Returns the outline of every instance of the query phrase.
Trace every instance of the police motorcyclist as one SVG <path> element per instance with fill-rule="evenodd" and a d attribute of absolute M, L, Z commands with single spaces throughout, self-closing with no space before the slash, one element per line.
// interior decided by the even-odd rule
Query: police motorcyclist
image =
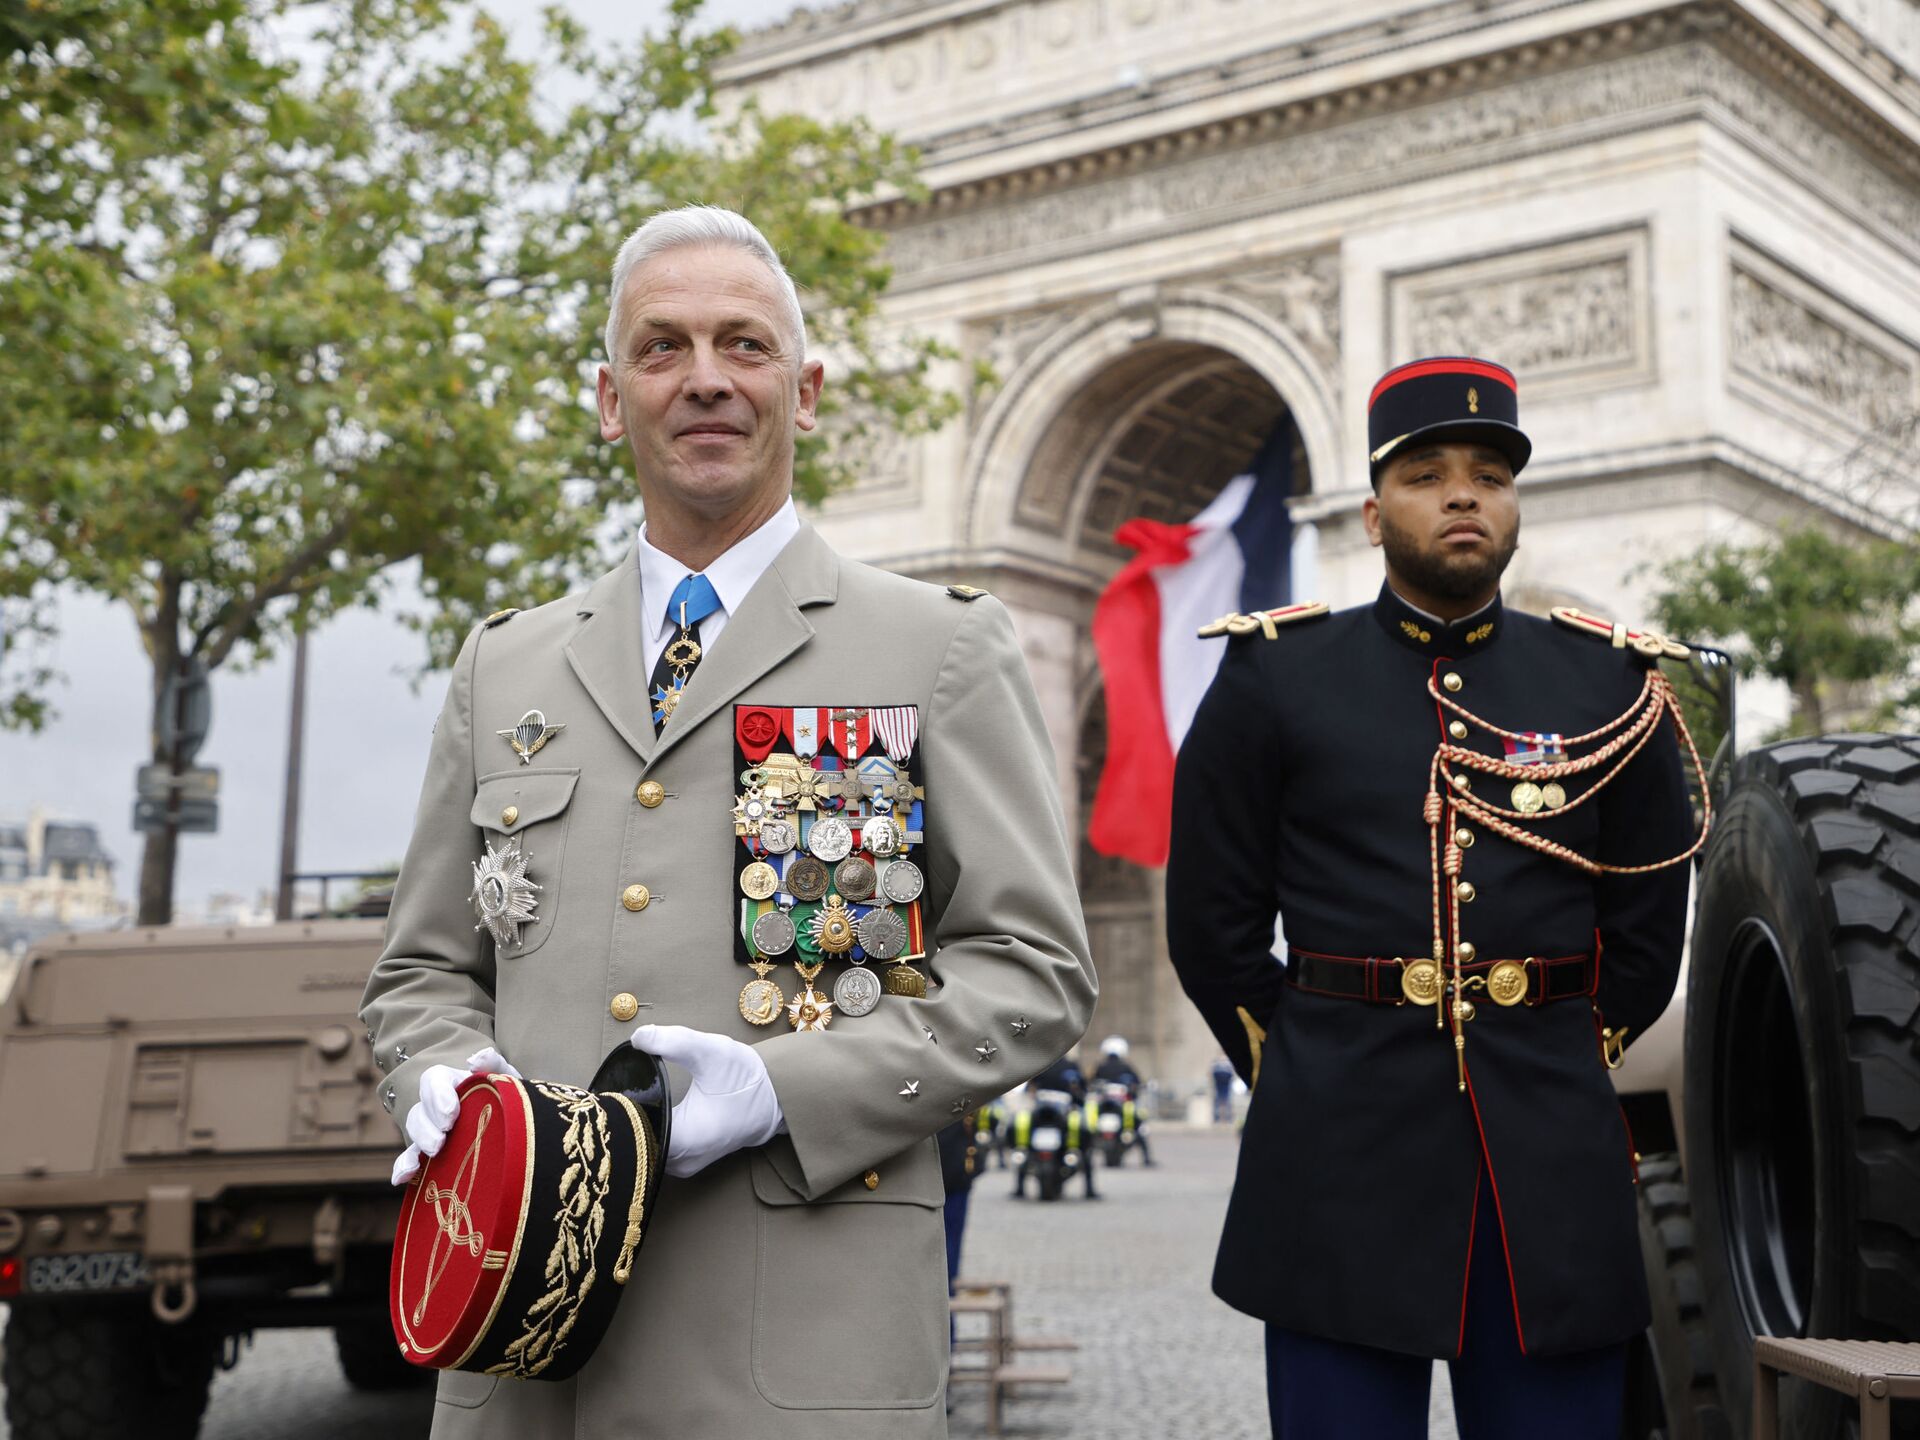
<path fill-rule="evenodd" d="M 1029 1093 L 1036 1098 L 1043 1090 L 1065 1093 L 1070 1098 L 1062 1117 L 1066 1150 L 1076 1156 L 1088 1199 L 1100 1198 L 1095 1189 L 1093 1155 L 1083 1125 L 1083 1111 L 1088 1091 L 1084 1074 L 1069 1054 L 1056 1062 L 1030 1081 Z M 1023 1152 L 1029 1150 L 1034 1111 L 1030 1106 L 1014 1114 L 1010 1127 L 1014 1147 Z M 1014 1165 L 1014 1198 L 1023 1198 L 1028 1158 L 1023 1158 Z"/>
<path fill-rule="evenodd" d="M 1122 1036 L 1112 1035 L 1102 1042 L 1102 1057 L 1093 1077 L 1098 1081 L 1122 1084 L 1128 1088 L 1135 1115 L 1143 1084 L 1129 1057 L 1129 1042 Z M 1146 1126 L 1133 1119 L 1128 1128 L 1133 1131 L 1145 1167 L 1154 1165 L 1146 1137 Z"/>

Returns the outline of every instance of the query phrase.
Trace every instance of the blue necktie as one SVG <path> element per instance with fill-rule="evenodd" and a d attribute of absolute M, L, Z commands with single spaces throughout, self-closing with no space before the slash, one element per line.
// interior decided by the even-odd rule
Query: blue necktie
<path fill-rule="evenodd" d="M 721 608 L 721 602 L 710 581 L 703 575 L 688 575 L 675 587 L 667 606 L 668 619 L 677 627 L 677 633 L 664 649 L 654 668 L 651 679 L 654 726 L 658 734 L 673 713 L 701 654 L 699 623 Z"/>

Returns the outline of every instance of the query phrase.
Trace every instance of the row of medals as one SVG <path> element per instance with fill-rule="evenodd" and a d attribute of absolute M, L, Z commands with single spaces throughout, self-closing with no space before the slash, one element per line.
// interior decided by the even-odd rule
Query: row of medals
<path fill-rule="evenodd" d="M 1522 781 L 1513 786 L 1510 796 L 1512 808 L 1519 813 L 1529 815 L 1539 813 L 1543 808 L 1547 810 L 1558 810 L 1567 803 L 1567 793 L 1558 782 L 1549 782 L 1543 786 L 1530 781 Z"/>
<path fill-rule="evenodd" d="M 777 958 L 795 950 L 800 936 L 787 905 L 758 916 L 751 928 L 755 977 L 740 990 L 739 1010 L 749 1024 L 771 1025 L 784 1007 L 790 1024 L 797 1030 L 825 1030 L 836 1012 L 857 1018 L 875 1010 L 883 993 L 919 998 L 926 994 L 926 977 L 901 958 L 909 940 L 907 924 L 890 906 L 912 904 L 925 888 L 922 870 L 902 853 L 907 848 L 904 831 L 891 814 L 892 802 L 877 790 L 862 826 L 862 853 L 854 854 L 852 827 L 841 815 L 820 815 L 807 831 L 806 852 L 788 862 L 784 879 L 770 861 L 756 858 L 739 876 L 740 891 L 751 901 L 765 901 L 783 890 L 799 902 L 827 902 L 807 921 L 810 937 L 824 958 L 812 964 L 793 962 L 804 987 L 790 1002 L 769 976 Z M 762 797 L 758 787 L 750 787 L 738 806 L 749 833 L 768 855 L 788 855 L 799 846 L 798 822 Z M 856 941 L 867 959 L 894 963 L 878 978 L 862 959 L 854 959 L 834 983 L 831 1002 L 813 988 L 826 958 L 849 959 Z M 873 901 L 878 896 L 882 902 L 857 919 L 847 905 Z"/>

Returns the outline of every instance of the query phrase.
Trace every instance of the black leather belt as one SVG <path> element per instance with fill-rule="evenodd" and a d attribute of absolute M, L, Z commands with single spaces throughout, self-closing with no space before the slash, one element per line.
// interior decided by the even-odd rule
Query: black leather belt
<path fill-rule="evenodd" d="M 1419 957 L 1343 957 L 1289 948 L 1287 982 L 1306 992 L 1383 1004 L 1432 1003 L 1432 994 L 1423 999 L 1407 993 L 1402 984 L 1407 967 L 1416 963 L 1428 968 L 1434 963 Z M 1532 1006 L 1593 994 L 1597 975 L 1592 955 L 1585 954 L 1551 958 L 1529 957 L 1523 960 L 1477 959 L 1460 967 L 1469 992 L 1491 990 L 1500 1003 Z M 1515 975 L 1515 966 L 1525 978 L 1525 991 L 1504 999 L 1506 992 L 1488 982 L 1497 970 L 1503 977 Z M 1444 974 L 1451 979 L 1450 965 Z"/>

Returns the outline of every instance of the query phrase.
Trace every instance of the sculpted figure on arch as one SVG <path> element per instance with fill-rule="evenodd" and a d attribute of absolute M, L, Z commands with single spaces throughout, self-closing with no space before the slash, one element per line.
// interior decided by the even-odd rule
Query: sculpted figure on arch
<path fill-rule="evenodd" d="M 981 1101 L 1017 1086 L 1069 1048 L 1087 1024 L 1095 989 L 1048 740 L 1006 608 L 982 591 L 906 580 L 839 557 L 796 513 L 790 495 L 796 434 L 813 428 L 825 371 L 807 356 L 804 314 L 778 256 L 744 217 L 701 206 L 657 215 L 627 240 L 615 264 L 598 405 L 602 437 L 629 444 L 647 519 L 623 562 L 577 596 L 493 618 L 470 635 L 454 667 L 381 955 L 362 1008 L 382 1068 L 381 1098 L 412 1140 L 394 1175 L 405 1183 L 456 1127 L 468 1067 L 583 1087 L 626 1044 L 670 1062 L 674 1096 L 663 1186 L 619 1306 L 575 1379 L 451 1371 L 442 1376 L 432 1433 L 441 1440 L 564 1435 L 579 1440 L 940 1437 L 948 1339 L 941 1175 L 933 1134 Z"/>
<path fill-rule="evenodd" d="M 1168 880 L 1169 949 L 1182 983 L 1253 1092 L 1213 1287 L 1230 1304 L 1267 1322 L 1269 1396 L 1275 1436 L 1425 1440 L 1432 1359 L 1450 1361 L 1461 1440 L 1610 1440 L 1619 1434 L 1627 1341 L 1649 1322 L 1634 1195 L 1636 1155 L 1607 1073 L 1668 1004 L 1679 968 L 1694 829 L 1681 763 L 1692 742 L 1657 660 L 1684 647 L 1569 610 L 1548 621 L 1505 609 L 1498 587 L 1521 536 L 1518 476 L 1530 456 L 1511 372 L 1483 359 L 1438 356 L 1390 370 L 1370 397 L 1368 538 L 1384 552 L 1386 580 L 1373 604 L 1330 615 L 1322 604 L 1223 619 L 1200 632 L 1234 637 L 1178 756 Z M 1285 967 L 1270 953 L 1277 913 L 1288 941 Z"/>

